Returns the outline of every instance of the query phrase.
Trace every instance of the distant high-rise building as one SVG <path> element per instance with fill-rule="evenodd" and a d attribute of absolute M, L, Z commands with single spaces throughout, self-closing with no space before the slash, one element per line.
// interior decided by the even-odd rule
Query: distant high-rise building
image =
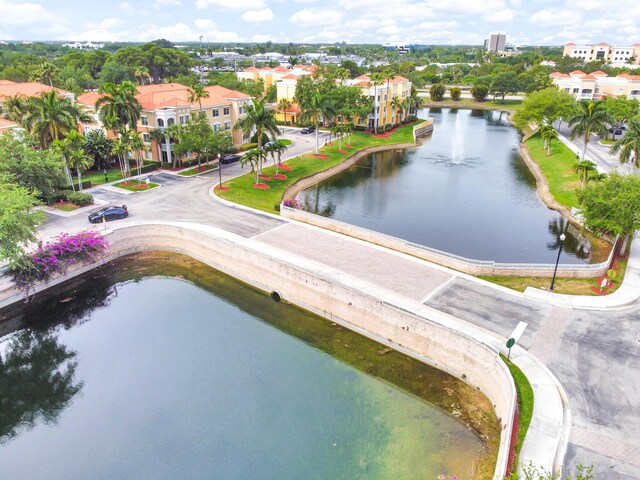
<path fill-rule="evenodd" d="M 501 52 L 505 51 L 506 41 L 506 34 L 494 33 L 489 35 L 489 39 L 485 40 L 484 44 L 485 50 L 495 52 Z"/>

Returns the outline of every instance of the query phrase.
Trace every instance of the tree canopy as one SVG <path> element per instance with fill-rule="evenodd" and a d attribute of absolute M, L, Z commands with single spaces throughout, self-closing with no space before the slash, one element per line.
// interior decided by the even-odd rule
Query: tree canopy
<path fill-rule="evenodd" d="M 532 92 L 523 102 L 521 107 L 516 113 L 514 117 L 514 121 L 517 127 L 521 129 L 532 123 L 537 126 L 545 124 L 550 124 L 560 119 L 567 121 L 575 116 L 577 112 L 577 106 L 575 101 L 569 93 L 554 87 L 550 87 L 544 89 Z"/>

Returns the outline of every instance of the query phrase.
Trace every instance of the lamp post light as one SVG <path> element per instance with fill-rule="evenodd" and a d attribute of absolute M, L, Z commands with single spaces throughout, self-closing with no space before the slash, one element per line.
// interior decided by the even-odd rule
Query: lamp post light
<path fill-rule="evenodd" d="M 559 236 L 560 244 L 558 252 L 555 266 L 551 284 L 550 286 L 550 290 L 553 291 L 559 262 L 559 259 L 563 248 L 563 244 L 567 236 L 563 233 Z"/>
<path fill-rule="evenodd" d="M 221 170 L 222 166 L 221 159 L 221 153 L 219 153 L 218 156 L 218 163 L 219 181 L 219 189 L 222 190 L 222 181 Z"/>

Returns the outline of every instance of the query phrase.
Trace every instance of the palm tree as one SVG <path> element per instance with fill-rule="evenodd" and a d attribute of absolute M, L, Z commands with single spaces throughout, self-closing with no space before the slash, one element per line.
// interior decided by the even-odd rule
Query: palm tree
<path fill-rule="evenodd" d="M 318 155 L 319 151 L 319 141 L 318 132 L 320 123 L 324 121 L 324 119 L 331 118 L 335 115 L 335 110 L 330 100 L 322 95 L 319 91 L 312 94 L 305 103 L 301 105 L 302 113 L 301 117 L 302 121 L 313 121 L 315 126 L 316 145 L 315 154 Z"/>
<path fill-rule="evenodd" d="M 271 147 L 273 152 L 277 153 L 278 159 L 277 163 L 273 162 L 275 163 L 276 170 L 276 174 L 280 173 L 279 172 L 279 167 L 281 163 L 281 155 L 286 151 L 288 147 L 281 141 L 277 140 L 272 143 Z"/>
<path fill-rule="evenodd" d="M 352 123 L 348 123 L 343 126 L 344 128 L 345 135 L 349 136 L 347 142 L 348 140 L 347 146 L 351 146 L 351 135 L 354 130 L 354 124 Z"/>
<path fill-rule="evenodd" d="M 259 166 L 264 158 L 266 158 L 266 153 L 264 149 L 260 148 L 256 148 L 247 152 L 240 157 L 240 162 L 243 167 L 248 163 L 251 165 L 251 173 L 255 172 L 255 183 L 258 184 L 259 182 Z"/>
<path fill-rule="evenodd" d="M 130 146 L 135 158 L 138 172 L 138 176 L 140 176 L 142 172 L 142 168 L 144 160 L 144 152 L 148 150 L 148 149 L 142 137 L 138 133 L 132 132 L 131 137 L 131 141 Z M 139 177 L 138 182 L 139 184 Z"/>
<path fill-rule="evenodd" d="M 262 137 L 265 132 L 275 137 L 280 133 L 276 123 L 274 111 L 268 108 L 264 99 L 258 100 L 252 98 L 252 103 L 245 108 L 246 115 L 239 119 L 234 126 L 234 129 L 242 131 L 244 135 L 250 136 L 255 130 L 257 137 L 258 148 L 262 149 Z"/>
<path fill-rule="evenodd" d="M 142 66 L 139 66 L 134 69 L 133 75 L 140 84 L 143 85 L 145 84 L 145 81 L 149 81 L 151 77 L 149 71 L 146 67 Z"/>
<path fill-rule="evenodd" d="M 184 129 L 183 125 L 179 124 L 173 124 L 165 129 L 165 136 L 169 139 L 169 143 L 168 147 L 170 148 L 172 139 L 175 142 L 180 142 L 184 134 Z M 178 164 L 182 165 L 182 160 L 181 155 L 173 154 L 172 157 L 173 161 L 172 168 L 177 168 Z"/>
<path fill-rule="evenodd" d="M 287 110 L 291 108 L 292 107 L 292 103 L 289 99 L 284 98 L 280 99 L 278 103 L 278 110 L 284 113 L 284 120 L 285 126 L 287 123 Z"/>
<path fill-rule="evenodd" d="M 575 171 L 579 174 L 582 185 L 582 189 L 584 189 L 592 173 L 597 171 L 596 165 L 592 161 L 585 160 L 578 162 L 575 166 Z"/>
<path fill-rule="evenodd" d="M 547 156 L 551 156 L 551 152 L 550 152 L 552 140 L 556 140 L 558 138 L 558 134 L 552 125 L 548 124 L 543 124 L 540 128 L 540 135 L 544 142 L 544 147 L 547 151 Z"/>
<path fill-rule="evenodd" d="M 403 116 L 397 112 L 403 112 L 403 100 L 401 100 L 399 96 L 394 96 L 391 102 L 391 104 L 394 109 L 395 114 L 394 115 L 394 123 L 401 123 L 399 122 L 401 121 L 395 122 L 396 118 Z"/>
<path fill-rule="evenodd" d="M 117 157 L 122 178 L 127 178 L 128 166 L 127 156 L 129 149 L 127 139 L 128 137 L 123 135 L 122 137 L 115 141 L 113 147 L 112 152 Z"/>
<path fill-rule="evenodd" d="M 605 102 L 601 101 L 584 101 L 579 104 L 579 112 L 568 122 L 571 129 L 570 139 L 574 139 L 578 135 L 584 134 L 584 145 L 581 157 L 581 160 L 584 161 L 586 154 L 588 142 L 592 133 L 602 136 L 607 135 L 607 125 L 612 123 L 610 116 L 606 110 Z"/>
<path fill-rule="evenodd" d="M 99 91 L 101 95 L 94 106 L 100 111 L 100 118 L 103 124 L 115 132 L 125 130 L 129 128 L 137 132 L 137 121 L 139 120 L 142 108 L 136 97 L 138 93 L 134 84 L 128 80 L 119 85 L 109 82 L 104 83 Z"/>
<path fill-rule="evenodd" d="M 65 139 L 60 142 L 64 145 L 62 149 L 66 154 L 65 158 L 70 168 L 75 169 L 77 173 L 79 191 L 83 190 L 81 177 L 83 172 L 85 171 L 93 165 L 93 158 L 86 153 L 84 148 L 85 140 L 84 136 L 74 129 L 68 133 Z"/>
<path fill-rule="evenodd" d="M 112 155 L 113 141 L 107 137 L 101 129 L 99 129 L 90 131 L 85 137 L 85 141 L 84 148 L 86 153 L 94 159 L 94 167 L 99 170 L 106 170 L 110 165 Z"/>
<path fill-rule="evenodd" d="M 636 168 L 640 168 L 640 117 L 629 121 L 628 130 L 624 136 L 613 145 L 612 152 L 616 153 L 620 152 L 619 158 L 621 163 L 632 162 Z"/>
<path fill-rule="evenodd" d="M 34 135 L 38 138 L 41 148 L 45 149 L 49 147 L 54 140 L 63 138 L 71 131 L 75 130 L 79 122 L 90 123 L 94 120 L 83 110 L 80 107 L 73 105 L 69 99 L 60 96 L 54 91 L 44 93 L 38 97 L 31 97 L 29 100 L 29 107 L 28 112 L 23 121 L 24 126 Z"/>
<path fill-rule="evenodd" d="M 339 150 L 342 150 L 342 139 L 343 135 L 345 132 L 345 125 L 334 125 L 330 130 L 332 135 L 334 135 L 339 141 Z"/>
<path fill-rule="evenodd" d="M 6 97 L 0 107 L 0 111 L 3 118 L 18 123 L 19 125 L 23 125 L 24 119 L 27 114 L 30 107 L 28 100 L 24 97 L 19 95 L 15 95 Z"/>
<path fill-rule="evenodd" d="M 374 89 L 374 130 L 377 135 L 377 129 L 378 123 L 380 102 L 377 90 L 377 86 L 384 84 L 385 77 L 383 73 L 373 73 L 370 78 L 370 84 Z"/>
<path fill-rule="evenodd" d="M 53 88 L 52 79 L 58 72 L 58 68 L 52 63 L 47 61 L 45 61 L 37 67 L 32 73 L 31 78 L 33 81 L 48 80 L 49 85 Z"/>
<path fill-rule="evenodd" d="M 202 106 L 202 98 L 209 98 L 209 93 L 201 83 L 194 83 L 189 90 L 189 94 L 188 101 L 193 103 L 198 102 L 200 111 L 201 112 L 203 111 Z"/>
<path fill-rule="evenodd" d="M 162 149 L 162 144 L 166 142 L 166 137 L 164 131 L 160 129 L 154 129 L 148 132 L 149 138 L 156 143 L 158 150 L 158 158 L 161 166 L 163 162 Z"/>

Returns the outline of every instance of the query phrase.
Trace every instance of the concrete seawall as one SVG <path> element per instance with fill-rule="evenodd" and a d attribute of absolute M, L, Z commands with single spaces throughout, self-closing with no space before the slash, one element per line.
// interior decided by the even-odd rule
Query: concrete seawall
<path fill-rule="evenodd" d="M 501 426 L 500 445 L 494 479 L 502 479 L 506 471 L 516 400 L 515 386 L 506 365 L 499 358 L 494 338 L 476 328 L 426 306 L 417 307 L 414 302 L 324 266 L 290 254 L 283 250 L 263 245 L 216 228 L 194 224 L 154 223 L 119 228 L 109 232 L 106 236 L 110 246 L 106 261 L 137 252 L 159 250 L 185 254 L 267 292 L 278 291 L 283 299 L 390 346 L 459 378 L 484 393 L 491 402 Z M 36 291 L 41 291 L 98 266 L 95 264 L 78 268 L 46 285 L 37 286 Z M 21 300 L 21 293 L 8 288 L 0 292 L 0 308 Z"/>

